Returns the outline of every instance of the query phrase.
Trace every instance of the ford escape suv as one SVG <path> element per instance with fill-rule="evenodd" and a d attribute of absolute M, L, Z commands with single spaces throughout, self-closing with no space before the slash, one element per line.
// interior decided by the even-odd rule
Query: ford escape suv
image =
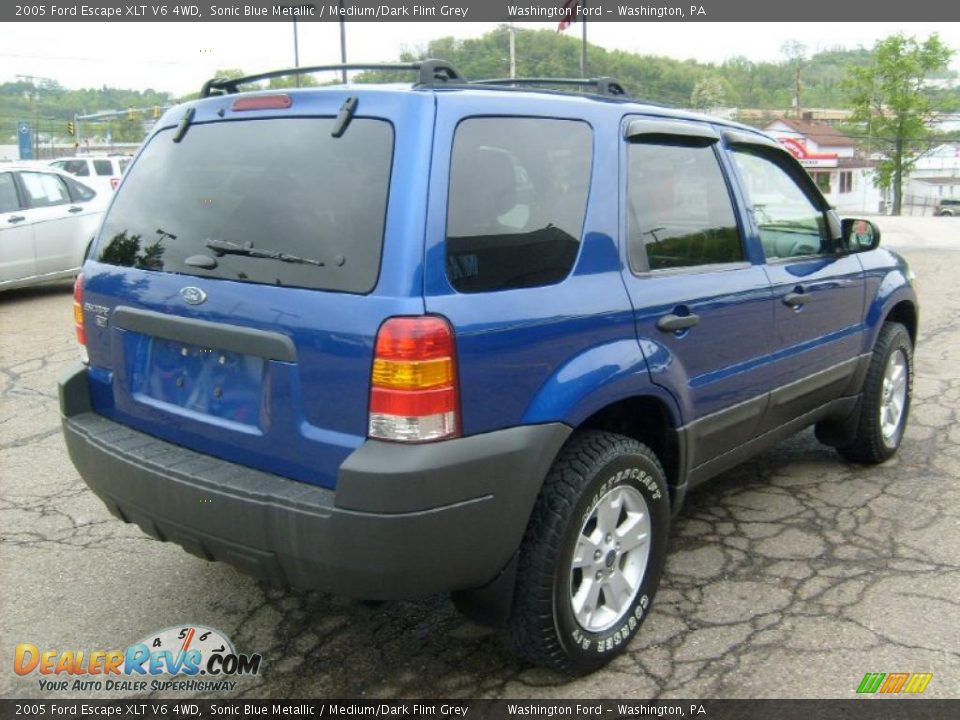
<path fill-rule="evenodd" d="M 414 84 L 240 92 L 241 86 L 284 73 L 207 82 L 200 98 L 166 112 L 134 160 L 115 195 L 75 289 L 75 331 L 86 358 L 59 385 L 64 434 L 71 458 L 86 482 L 116 516 L 201 557 L 221 561 L 269 582 L 380 600 L 447 592 L 473 618 L 500 626 L 516 650 L 530 661 L 576 673 L 589 672 L 623 651 L 649 611 L 664 565 L 669 525 L 690 488 L 808 426 L 849 461 L 879 464 L 901 444 L 910 403 L 919 307 L 903 259 L 879 246 L 879 231 L 870 221 L 838 218 L 801 167 L 775 141 L 747 127 L 630 100 L 614 80 L 583 81 L 587 94 L 545 89 L 517 80 L 470 84 L 440 60 L 400 67 L 420 75 Z"/>

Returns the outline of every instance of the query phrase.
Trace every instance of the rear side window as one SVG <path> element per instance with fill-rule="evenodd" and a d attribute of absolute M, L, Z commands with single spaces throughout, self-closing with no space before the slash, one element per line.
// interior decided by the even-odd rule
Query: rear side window
<path fill-rule="evenodd" d="M 559 282 L 570 273 L 578 253 L 586 207 L 592 163 L 592 132 L 586 122 L 536 118 L 472 118 L 459 123 L 453 144 L 447 217 L 446 246 L 447 275 L 454 288 L 461 292 L 480 292 L 547 285 Z"/>
<path fill-rule="evenodd" d="M 12 172 L 0 173 L 0 213 L 6 213 L 15 211 L 19 209 L 19 202 L 17 192 Z"/>
<path fill-rule="evenodd" d="M 121 174 L 123 174 L 130 163 L 130 159 L 122 159 L 118 161 L 118 166 Z"/>
<path fill-rule="evenodd" d="M 71 196 L 74 201 L 81 202 L 89 201 L 97 195 L 93 190 L 86 186 L 69 178 L 62 178 L 69 188 Z"/>
<path fill-rule="evenodd" d="M 93 162 L 96 175 L 101 176 L 113 176 L 113 168 L 111 160 L 94 160 Z"/>
<path fill-rule="evenodd" d="M 743 261 L 744 253 L 728 189 L 712 147 L 636 143 L 629 147 L 628 190 L 628 249 L 631 268 L 637 272 Z"/>
<path fill-rule="evenodd" d="M 105 263 L 246 282 L 360 293 L 372 291 L 379 274 L 393 147 L 393 128 L 387 121 L 355 118 L 340 138 L 331 137 L 334 118 L 286 118 L 216 122 L 191 126 L 180 143 L 173 143 L 174 129 L 161 131 L 150 141 L 118 191 L 99 238 L 98 258 Z"/>

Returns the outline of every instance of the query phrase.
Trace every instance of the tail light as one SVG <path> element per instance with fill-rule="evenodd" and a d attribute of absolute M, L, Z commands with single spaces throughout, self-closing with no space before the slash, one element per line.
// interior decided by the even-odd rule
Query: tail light
<path fill-rule="evenodd" d="M 110 180 L 110 185 L 112 190 L 116 190 L 120 182 L 120 178 L 118 177 L 111 177 Z"/>
<path fill-rule="evenodd" d="M 88 363 L 89 361 L 86 345 L 86 338 L 84 326 L 83 305 L 83 276 L 81 272 L 77 277 L 74 284 L 73 293 L 73 315 L 76 338 L 79 346 L 81 358 L 84 363 Z"/>
<path fill-rule="evenodd" d="M 377 335 L 371 382 L 368 434 L 372 438 L 404 442 L 421 442 L 455 437 L 460 434 L 459 395 L 453 331 L 448 322 L 439 316 L 390 318 L 382 325 Z"/>

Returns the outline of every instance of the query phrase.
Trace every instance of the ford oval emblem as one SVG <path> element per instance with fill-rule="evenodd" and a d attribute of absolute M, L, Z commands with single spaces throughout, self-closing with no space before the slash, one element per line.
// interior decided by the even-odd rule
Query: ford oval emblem
<path fill-rule="evenodd" d="M 185 302 L 192 305 L 198 305 L 203 303 L 207 297 L 206 293 L 200 288 L 192 286 L 188 286 L 183 288 L 179 291 Z"/>

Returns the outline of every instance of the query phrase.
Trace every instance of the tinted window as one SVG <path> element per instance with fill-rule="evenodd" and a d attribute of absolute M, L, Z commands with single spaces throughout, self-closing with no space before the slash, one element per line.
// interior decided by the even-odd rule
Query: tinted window
<path fill-rule="evenodd" d="M 447 271 L 451 284 L 460 292 L 477 292 L 546 285 L 562 281 L 571 271 L 579 249 L 591 170 L 592 136 L 589 126 L 578 121 L 531 118 L 476 118 L 463 121 L 457 129 L 453 143 L 446 233 Z"/>
<path fill-rule="evenodd" d="M 639 143 L 630 145 L 628 175 L 628 244 L 631 268 L 638 272 L 653 270 L 742 261 L 745 256 L 726 184 L 712 148 Z"/>
<path fill-rule="evenodd" d="M 59 176 L 47 173 L 24 172 L 20 175 L 26 192 L 29 206 L 34 208 L 53 206 L 68 203 L 70 199 L 68 191 L 64 182 Z"/>
<path fill-rule="evenodd" d="M 0 213 L 8 213 L 19 209 L 19 202 L 14 179 L 12 173 L 7 172 L 5 173 L 0 173 Z"/>
<path fill-rule="evenodd" d="M 53 166 L 63 170 L 74 175 L 84 177 L 90 175 L 87 160 L 71 160 L 69 161 L 60 161 L 52 164 Z"/>
<path fill-rule="evenodd" d="M 341 137 L 332 138 L 333 118 L 291 118 L 199 124 L 191 127 L 179 144 L 172 141 L 175 130 L 162 131 L 149 142 L 116 196 L 98 241 L 99 259 L 114 264 L 251 282 L 362 293 L 374 288 L 379 272 L 393 145 L 393 126 L 381 120 L 355 118 Z M 198 255 L 213 259 L 217 267 L 207 270 L 184 261 Z"/>
<path fill-rule="evenodd" d="M 130 162 L 130 159 L 122 159 L 118 161 L 119 169 L 121 174 L 123 174 Z"/>
<path fill-rule="evenodd" d="M 75 202 L 84 202 L 92 199 L 97 195 L 94 191 L 88 187 L 80 183 L 68 178 L 63 178 L 69 189 L 71 196 Z"/>
<path fill-rule="evenodd" d="M 784 258 L 820 254 L 823 250 L 826 229 L 824 216 L 785 170 L 767 157 L 744 150 L 738 150 L 733 154 L 747 193 L 749 206 L 758 228 L 765 255 L 769 259 Z"/>
<path fill-rule="evenodd" d="M 113 168 L 111 160 L 94 160 L 93 162 L 95 171 L 98 176 L 113 176 Z"/>

